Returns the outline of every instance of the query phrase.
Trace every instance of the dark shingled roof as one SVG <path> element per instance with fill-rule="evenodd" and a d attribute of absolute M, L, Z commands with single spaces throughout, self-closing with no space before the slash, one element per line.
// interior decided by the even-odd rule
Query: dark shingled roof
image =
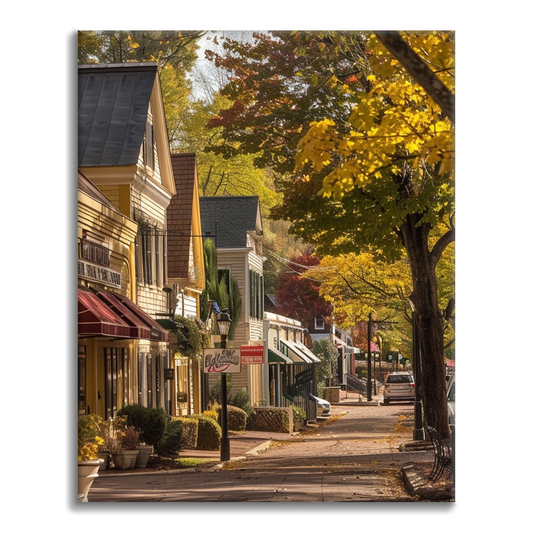
<path fill-rule="evenodd" d="M 171 200 L 167 210 L 167 223 L 168 227 L 167 240 L 168 279 L 187 279 L 189 272 L 189 253 L 191 241 L 192 227 L 193 200 L 196 172 L 196 153 L 184 153 L 182 154 L 172 154 L 171 158 L 177 194 Z"/>
<path fill-rule="evenodd" d="M 132 165 L 137 163 L 145 131 L 149 102 L 157 73 L 157 63 L 137 63 L 78 65 L 78 167 Z"/>
<path fill-rule="evenodd" d="M 248 231 L 257 232 L 260 236 L 262 232 L 262 225 L 258 196 L 217 196 L 215 197 L 200 197 L 200 204 L 203 235 L 212 235 L 218 248 L 246 248 L 247 235 Z"/>

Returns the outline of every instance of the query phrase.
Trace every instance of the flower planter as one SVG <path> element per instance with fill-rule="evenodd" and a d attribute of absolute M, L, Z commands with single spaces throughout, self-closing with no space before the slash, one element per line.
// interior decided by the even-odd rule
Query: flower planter
<path fill-rule="evenodd" d="M 78 501 L 88 502 L 88 498 L 87 498 L 91 485 L 98 476 L 98 471 L 102 463 L 102 459 L 97 459 L 95 460 L 78 462 Z"/>
<path fill-rule="evenodd" d="M 99 459 L 101 459 L 102 463 L 100 467 L 100 470 L 106 470 L 109 468 L 110 462 L 110 456 L 109 452 L 99 452 L 98 455 Z"/>
<path fill-rule="evenodd" d="M 152 446 L 144 446 L 140 445 L 136 447 L 139 452 L 137 456 L 135 464 L 135 468 L 146 468 L 149 458 L 152 452 Z"/>
<path fill-rule="evenodd" d="M 135 463 L 140 450 L 123 450 L 118 453 L 112 454 L 112 458 L 116 469 L 131 469 L 135 467 Z"/>

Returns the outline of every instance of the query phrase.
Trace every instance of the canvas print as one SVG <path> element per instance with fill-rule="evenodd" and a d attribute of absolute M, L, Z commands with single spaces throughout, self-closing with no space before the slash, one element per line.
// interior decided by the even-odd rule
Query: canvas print
<path fill-rule="evenodd" d="M 455 36 L 453 31 L 125 31 L 78 31 L 78 502 L 406 502 L 455 502 L 455 163 Z"/>

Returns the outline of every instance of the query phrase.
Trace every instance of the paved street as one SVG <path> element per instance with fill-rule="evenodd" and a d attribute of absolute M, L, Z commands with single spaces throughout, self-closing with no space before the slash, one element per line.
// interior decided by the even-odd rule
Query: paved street
<path fill-rule="evenodd" d="M 427 452 L 398 452 L 399 443 L 411 440 L 413 431 L 393 431 L 401 415 L 408 416 L 412 414 L 413 404 L 399 404 L 388 406 L 341 405 L 332 406 L 332 420 L 310 432 L 283 442 L 275 441 L 265 450 L 240 460 L 234 460 L 207 471 L 176 471 L 145 474 L 132 471 L 128 474 L 105 473 L 95 481 L 89 495 L 90 502 L 264 502 L 408 501 L 412 500 L 404 489 L 398 474 L 400 467 Z"/>

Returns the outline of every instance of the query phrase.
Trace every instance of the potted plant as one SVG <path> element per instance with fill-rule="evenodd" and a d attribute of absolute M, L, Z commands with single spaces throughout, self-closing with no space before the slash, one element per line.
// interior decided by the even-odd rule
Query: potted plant
<path fill-rule="evenodd" d="M 167 416 L 164 410 L 160 408 L 148 408 L 141 405 L 134 404 L 123 407 L 117 414 L 126 417 L 128 426 L 133 426 L 140 434 L 140 443 L 137 447 L 139 450 L 135 466 L 137 468 L 145 468 L 152 452 L 154 445 L 158 443 L 162 436 L 167 422 Z"/>
<path fill-rule="evenodd" d="M 122 442 L 122 447 L 120 451 L 113 456 L 113 461 L 115 465 L 115 468 L 122 469 L 129 469 L 134 468 L 137 457 L 139 453 L 137 446 L 139 442 L 139 432 L 134 427 L 131 426 L 125 427 Z"/>
<path fill-rule="evenodd" d="M 101 433 L 101 429 L 102 419 L 97 414 L 78 416 L 78 501 L 87 502 L 87 497 L 91 486 L 98 475 L 98 471 L 102 462 L 98 455 L 99 448 L 104 442 Z"/>
<path fill-rule="evenodd" d="M 137 445 L 138 454 L 136 460 L 135 464 L 135 468 L 146 468 L 149 459 L 151 455 L 153 449 L 152 445 L 149 445 L 143 442 Z"/>
<path fill-rule="evenodd" d="M 306 418 L 306 413 L 304 409 L 299 407 L 293 406 L 293 417 L 294 427 L 295 431 L 298 431 L 304 427 L 304 423 Z"/>

